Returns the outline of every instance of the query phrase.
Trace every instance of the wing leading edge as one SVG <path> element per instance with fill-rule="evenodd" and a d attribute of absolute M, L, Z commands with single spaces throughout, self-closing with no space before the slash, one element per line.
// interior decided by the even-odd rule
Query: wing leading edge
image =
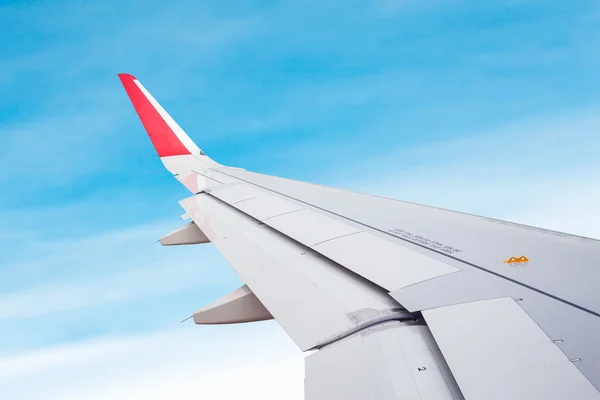
<path fill-rule="evenodd" d="M 223 166 L 208 158 L 132 75 L 119 74 L 121 80 L 164 166 L 195 195 L 179 202 L 194 223 L 165 237 L 168 244 L 214 243 L 247 286 L 204 308 L 206 323 L 244 322 L 274 317 L 303 351 L 319 349 L 306 358 L 306 399 L 350 398 L 481 399 L 481 390 L 500 382 L 511 390 L 488 393 L 486 398 L 530 399 L 533 394 L 556 400 L 565 393 L 577 393 L 584 398 L 600 398 L 600 394 L 591 382 L 600 387 L 600 301 L 592 284 L 600 261 L 599 241 L 445 210 L 314 185 Z M 539 330 L 526 339 L 508 335 L 503 340 L 492 340 L 491 333 L 477 326 L 489 323 L 490 313 L 505 309 L 506 318 L 497 320 L 508 332 L 527 330 L 533 323 Z M 527 266 L 503 263 L 514 256 L 527 255 Z M 479 355 L 473 364 L 466 363 L 456 349 Z M 485 346 L 505 346 L 505 354 L 483 351 Z M 461 304 L 473 306 L 459 309 L 466 319 L 457 324 L 455 309 Z M 575 290 L 554 277 L 570 276 Z M 541 368 L 539 364 L 549 359 L 559 366 Z M 564 260 L 569 260 L 569 276 L 565 270 Z M 487 372 L 488 384 L 479 376 Z M 515 364 L 519 374 L 509 372 Z M 510 299 L 512 304 L 493 299 Z M 472 335 L 472 341 L 459 340 Z"/>

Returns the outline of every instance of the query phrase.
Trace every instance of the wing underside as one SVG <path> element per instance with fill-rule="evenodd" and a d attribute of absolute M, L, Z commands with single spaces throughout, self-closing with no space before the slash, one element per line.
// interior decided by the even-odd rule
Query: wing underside
<path fill-rule="evenodd" d="M 211 242 L 221 252 L 246 286 L 194 314 L 197 323 L 233 323 L 275 318 L 301 350 L 311 353 L 306 358 L 305 394 L 307 399 L 463 399 L 600 398 L 596 387 L 600 387 L 600 300 L 596 292 L 599 275 L 600 246 L 598 241 L 501 221 L 264 175 L 220 165 L 206 156 L 131 74 L 120 77 L 164 165 L 193 195 L 179 202 L 193 223 L 164 238 L 169 245 Z"/>

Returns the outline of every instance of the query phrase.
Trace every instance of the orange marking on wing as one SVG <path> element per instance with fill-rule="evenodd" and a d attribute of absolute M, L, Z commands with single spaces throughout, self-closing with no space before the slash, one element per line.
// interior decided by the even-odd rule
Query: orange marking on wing
<path fill-rule="evenodd" d="M 507 263 L 512 263 L 525 262 L 529 262 L 529 260 L 526 256 L 516 257 L 515 258 L 514 256 L 509 259 L 502 262 Z"/>

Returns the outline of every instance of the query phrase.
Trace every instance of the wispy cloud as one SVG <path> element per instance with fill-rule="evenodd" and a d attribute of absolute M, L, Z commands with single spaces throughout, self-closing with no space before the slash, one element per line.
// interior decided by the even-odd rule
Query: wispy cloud
<path fill-rule="evenodd" d="M 387 145 L 399 145 L 408 136 L 402 132 L 421 132 L 413 137 L 440 137 L 440 127 L 452 133 L 478 124 L 564 106 L 565 82 L 587 74 L 597 66 L 597 57 L 590 57 L 588 34 L 598 34 L 582 5 L 559 15 L 548 11 L 526 24 L 521 16 L 528 13 L 531 5 L 513 4 L 506 10 L 512 17 L 497 25 L 472 12 L 465 27 L 453 25 L 445 18 L 453 9 L 463 13 L 474 7 L 489 13 L 502 2 L 477 7 L 473 2 L 434 3 L 424 8 L 414 1 L 368 3 L 359 1 L 341 11 L 330 3 L 314 4 L 311 11 L 289 2 L 274 6 L 249 5 L 236 12 L 206 5 L 193 7 L 186 1 L 173 7 L 137 5 L 109 20 L 99 22 L 106 10 L 98 4 L 15 7 L 4 11 L 18 24 L 35 24 L 37 30 L 68 40 L 48 41 L 8 60 L 6 77 L 24 69 L 44 67 L 45 90 L 22 90 L 16 100 L 35 104 L 27 118 L 32 122 L 6 125 L 3 136 L 11 138 L 0 163 L 6 171 L 19 164 L 20 174 L 4 174 L 7 183 L 34 176 L 40 189 L 82 181 L 91 174 L 122 171 L 133 167 L 132 153 L 143 148 L 143 153 L 133 158 L 144 167 L 154 162 L 141 130 L 113 74 L 123 69 L 136 73 L 203 146 L 214 150 L 216 158 L 261 167 L 265 164 L 248 157 L 267 147 L 275 154 L 308 141 L 326 138 L 328 142 L 355 143 L 348 150 L 355 152 L 363 148 L 378 150 L 382 147 L 367 139 L 376 132 Z M 415 12 L 443 33 L 435 36 L 425 29 L 428 24 L 415 25 Z M 508 60 L 513 64 L 534 64 L 535 69 L 506 73 Z M 590 98 L 584 88 L 567 96 L 573 102 Z M 556 33 L 575 28 L 574 34 L 562 35 L 560 44 L 552 45 Z M 373 11 L 381 7 L 394 9 L 385 18 Z M 556 74 L 568 67 L 582 69 L 566 76 Z M 487 28 L 476 35 L 465 34 L 466 29 L 480 30 L 479 23 Z M 371 27 L 358 33 L 355 27 L 358 21 Z M 335 17 L 335 30 L 323 23 Z M 544 59 L 549 69 L 537 70 Z"/>
<path fill-rule="evenodd" d="M 595 133 L 600 130 L 600 114 L 598 108 L 515 122 L 489 131 L 485 130 L 453 139 L 422 144 L 416 143 L 375 155 L 364 155 L 356 164 L 344 171 L 338 171 L 327 179 L 331 185 L 341 182 L 343 187 L 424 204 L 510 220 L 580 235 L 600 238 L 600 216 L 596 205 L 600 200 L 600 166 L 596 156 L 600 150 L 600 141 Z M 343 176 L 354 177 L 344 181 Z"/>
<path fill-rule="evenodd" d="M 35 348 L 61 342 L 70 337 L 86 338 L 115 332 L 134 331 L 157 328 L 176 324 L 195 310 L 230 291 L 240 284 L 234 272 L 212 246 L 194 246 L 167 248 L 151 243 L 177 225 L 176 216 L 174 224 L 154 223 L 106 232 L 91 236 L 77 238 L 72 236 L 50 239 L 31 238 L 26 235 L 20 240 L 13 240 L 11 251 L 19 254 L 4 259 L 0 266 L 0 340 L 3 344 L 1 352 L 9 353 L 26 348 Z M 33 324 L 45 326 L 43 330 L 29 329 Z"/>
<path fill-rule="evenodd" d="M 166 258 L 156 265 L 150 264 L 138 269 L 106 276 L 62 282 L 54 282 L 40 285 L 20 291 L 0 294 L 0 319 L 13 318 L 31 318 L 51 313 L 68 311 L 73 309 L 90 307 L 112 302 L 118 302 L 124 304 L 131 299 L 158 297 L 193 287 L 202 287 L 205 291 L 211 287 L 235 283 L 235 279 L 222 272 L 215 271 L 212 265 L 205 265 L 206 262 L 189 259 L 174 262 Z M 189 311 L 198 305 L 191 304 Z"/>
<path fill-rule="evenodd" d="M 159 222 L 106 231 L 86 236 L 68 235 L 56 237 L 34 237 L 25 236 L 21 239 L 23 247 L 27 252 L 13 261 L 9 258 L 3 261 L 1 272 L 6 279 L 0 284 L 0 288 L 6 288 L 7 280 L 12 280 L 10 287 L 17 288 L 24 282 L 36 284 L 39 278 L 46 279 L 50 276 L 55 280 L 67 277 L 74 279 L 81 277 L 94 277 L 145 268 L 148 265 L 157 266 L 161 264 L 177 263 L 195 251 L 202 254 L 201 248 L 180 248 L 176 250 L 151 244 L 178 224 L 176 219 L 173 223 Z"/>
<path fill-rule="evenodd" d="M 0 358 L 0 391 L 9 398 L 34 398 L 43 393 L 46 399 L 156 399 L 189 397 L 193 392 L 210 399 L 225 399 L 246 396 L 268 399 L 302 399 L 303 355 L 273 322 L 243 325 L 227 329 L 217 328 L 203 330 L 197 327 L 185 328 L 136 336 L 116 337 L 57 346 L 26 353 Z"/>

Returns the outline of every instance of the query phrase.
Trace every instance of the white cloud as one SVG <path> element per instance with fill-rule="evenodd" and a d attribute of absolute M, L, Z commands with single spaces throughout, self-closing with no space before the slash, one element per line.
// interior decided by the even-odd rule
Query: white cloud
<path fill-rule="evenodd" d="M 589 237 L 600 238 L 600 213 L 597 206 L 600 202 L 600 166 L 597 155 L 600 150 L 600 141 L 596 133 L 600 127 L 599 109 L 593 109 L 519 122 L 468 136 L 425 144 L 410 145 L 375 156 L 368 155 L 343 174 L 354 178 L 343 184 L 344 188 L 427 205 L 503 219 Z"/>
<path fill-rule="evenodd" d="M 191 398 L 225 399 L 236 398 L 287 399 L 302 399 L 303 355 L 276 324 L 268 322 L 226 327 L 191 327 L 139 336 L 110 338 L 52 347 L 0 359 L 0 390 L 6 398 L 85 399 L 142 399 Z"/>
<path fill-rule="evenodd" d="M 0 352 L 0 397 L 10 399 L 158 399 L 188 397 L 219 399 L 237 398 L 248 394 L 252 397 L 269 399 L 302 398 L 303 355 L 274 323 L 220 327 L 198 327 L 188 322 L 179 329 L 163 331 L 159 327 L 178 325 L 176 318 L 211 300 L 214 293 L 210 288 L 218 286 L 217 292 L 238 281 L 210 245 L 175 248 L 164 248 L 151 242 L 174 227 L 166 223 L 157 222 L 85 237 L 30 241 L 28 265 L 16 263 L 11 267 L 3 266 L 3 275 L 13 269 L 24 268 L 30 271 L 43 267 L 46 273 L 32 280 L 44 282 L 0 295 L 0 330 L 4 345 Z M 140 329 L 137 323 L 123 322 L 123 316 L 134 313 L 152 321 L 144 324 L 148 333 L 136 336 L 122 336 L 123 332 Z M 166 316 L 154 308 L 161 303 L 170 308 Z M 81 342 L 82 332 L 93 339 Z M 159 298 L 149 306 L 149 299 Z M 24 337 L 15 340 L 14 334 Z M 27 318 L 24 323 L 16 319 Z"/>
<path fill-rule="evenodd" d="M 412 202 L 491 217 L 592 238 L 600 238 L 600 211 L 597 206 L 600 201 L 600 174 L 597 172 L 584 175 L 586 171 L 572 170 L 574 178 L 559 178 L 551 179 L 534 178 L 513 180 L 504 176 L 492 177 L 488 180 L 480 180 L 469 178 L 467 173 L 460 175 L 453 175 L 452 181 L 445 180 L 444 174 L 431 172 L 431 175 L 424 174 L 418 179 L 408 181 L 400 179 L 396 180 L 394 187 L 387 184 L 379 186 L 371 185 L 370 192 L 389 197 L 398 198 Z M 453 174 L 452 169 L 443 172 Z"/>
<path fill-rule="evenodd" d="M 233 282 L 226 279 L 220 274 L 204 274 L 206 278 L 199 282 L 196 278 L 202 271 L 206 271 L 207 266 L 200 262 L 190 259 L 172 264 L 167 260 L 125 272 L 99 277 L 61 282 L 52 282 L 20 291 L 0 295 L 0 319 L 9 318 L 30 318 L 56 312 L 89 307 L 111 302 L 122 302 L 133 299 L 160 296 L 188 288 L 201 286 L 206 288 L 220 284 Z"/>
<path fill-rule="evenodd" d="M 58 312 L 101 305 L 107 303 L 123 303 L 129 300 L 162 296 L 195 287 L 209 288 L 221 285 L 230 285 L 237 282 L 234 273 L 227 268 L 222 268 L 224 263 L 212 247 L 164 248 L 157 244 L 152 245 L 151 239 L 169 231 L 166 224 L 161 222 L 111 231 L 89 237 L 71 238 L 29 242 L 29 256 L 27 260 L 3 266 L 4 274 L 7 278 L 26 269 L 37 275 L 22 283 L 23 288 L 17 289 L 16 279 L 8 286 L 11 290 L 0 288 L 0 320 L 8 318 L 31 318 Z"/>

